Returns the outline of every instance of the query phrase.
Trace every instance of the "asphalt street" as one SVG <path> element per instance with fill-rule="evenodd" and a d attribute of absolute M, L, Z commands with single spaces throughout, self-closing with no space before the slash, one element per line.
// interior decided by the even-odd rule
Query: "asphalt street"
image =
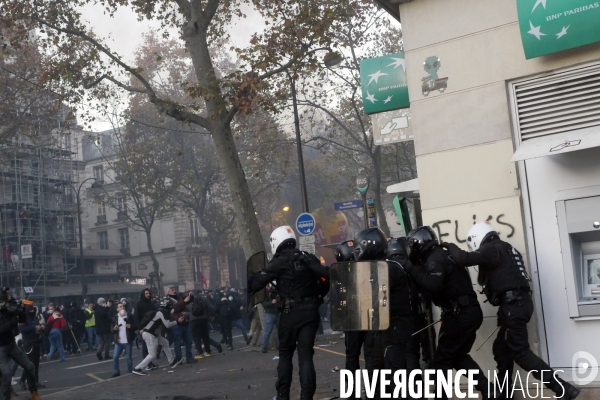
<path fill-rule="evenodd" d="M 40 381 L 47 387 L 38 391 L 43 398 L 78 399 L 82 398 L 95 399 L 123 398 L 132 399 L 175 399 L 182 400 L 218 398 L 247 398 L 251 393 L 253 398 L 271 398 L 274 394 L 277 360 L 277 351 L 271 349 L 266 355 L 246 345 L 239 330 L 234 330 L 234 351 L 224 349 L 221 355 L 213 348 L 213 357 L 189 365 L 184 363 L 174 369 L 168 367 L 164 354 L 156 362 L 161 367 L 147 376 L 126 375 L 126 360 L 122 356 L 120 360 L 121 377 L 113 380 L 113 359 L 99 361 L 94 352 L 83 351 L 82 356 L 69 356 L 64 363 L 57 360 L 43 361 L 40 365 Z M 316 346 L 315 363 L 321 381 L 327 374 L 328 386 L 319 388 L 316 398 L 333 398 L 338 384 L 335 367 L 343 368 L 344 354 L 343 340 L 337 335 L 318 335 Z M 133 355 L 134 366 L 142 360 L 141 349 L 137 350 L 134 344 Z M 254 375 L 235 376 L 245 370 L 253 369 L 261 370 Z M 15 384 L 14 389 L 23 397 L 28 394 Z M 194 386 L 199 383 L 204 395 L 199 397 Z M 177 376 L 177 389 L 166 383 L 173 380 Z M 220 341 L 220 334 L 216 333 L 211 335 L 214 340 Z M 19 369 L 12 383 L 17 381 L 21 374 Z M 169 397 L 170 393 L 182 397 Z M 298 387 L 296 374 L 294 386 Z"/>

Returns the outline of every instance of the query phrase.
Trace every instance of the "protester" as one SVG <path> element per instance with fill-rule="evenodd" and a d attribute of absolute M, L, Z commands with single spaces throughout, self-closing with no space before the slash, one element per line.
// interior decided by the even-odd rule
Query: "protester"
<path fill-rule="evenodd" d="M 127 364 L 127 373 L 131 374 L 133 370 L 132 351 L 132 344 L 135 338 L 135 327 L 132 315 L 125 310 L 125 305 L 122 303 L 117 303 L 117 315 L 114 316 L 111 323 L 114 344 L 115 342 L 115 347 L 113 355 L 113 369 L 114 373 L 112 378 L 120 376 L 119 359 L 122 352 L 125 351 Z"/>
<path fill-rule="evenodd" d="M 111 340 L 110 320 L 108 316 L 108 306 L 106 300 L 100 296 L 94 308 L 96 327 L 96 332 L 100 342 L 96 356 L 101 361 L 104 359 L 109 359 L 109 355 Z M 101 356 L 104 351 L 104 358 Z"/>
<path fill-rule="evenodd" d="M 52 357 L 57 350 L 60 356 L 59 362 L 63 362 L 66 361 L 66 357 L 65 352 L 63 345 L 63 340 L 61 331 L 68 328 L 67 324 L 62 315 L 62 311 L 60 309 L 56 309 L 52 315 L 48 319 L 46 325 L 45 330 L 49 332 L 49 336 L 50 350 L 47 356 L 48 359 L 53 358 Z"/>

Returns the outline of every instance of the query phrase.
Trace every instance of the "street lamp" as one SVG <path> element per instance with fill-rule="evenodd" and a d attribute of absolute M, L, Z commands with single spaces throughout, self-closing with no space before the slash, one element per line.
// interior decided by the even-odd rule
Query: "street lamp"
<path fill-rule="evenodd" d="M 290 207 L 288 206 L 284 206 L 282 210 L 285 212 L 288 212 L 290 209 Z"/>
<path fill-rule="evenodd" d="M 85 271 L 84 264 L 83 249 L 82 228 L 81 213 L 82 215 L 81 205 L 80 192 L 85 182 L 92 180 L 96 181 L 90 186 L 93 188 L 101 188 L 102 186 L 95 177 L 85 179 L 75 190 L 75 186 L 70 182 L 59 184 L 56 185 L 69 185 L 76 194 L 77 214 L 78 218 L 79 238 L 79 260 L 81 271 L 81 275 L 82 295 L 84 300 L 85 300 L 87 293 Z"/>
<path fill-rule="evenodd" d="M 289 70 L 287 70 L 287 74 L 290 80 L 290 86 L 293 104 L 294 121 L 299 168 L 300 185 L 303 209 L 303 213 L 308 213 L 309 209 L 306 185 L 301 139 L 299 121 L 296 90 L 294 74 L 291 74 Z M 324 56 L 324 64 L 326 68 L 331 68 L 341 63 L 343 59 L 339 53 L 330 51 Z"/>

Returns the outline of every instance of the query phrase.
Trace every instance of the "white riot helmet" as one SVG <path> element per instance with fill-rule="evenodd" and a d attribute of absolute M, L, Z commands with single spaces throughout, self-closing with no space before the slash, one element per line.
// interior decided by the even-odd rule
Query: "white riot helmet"
<path fill-rule="evenodd" d="M 474 224 L 470 229 L 468 233 L 467 242 L 468 247 L 470 251 L 474 251 L 478 250 L 482 242 L 492 234 L 497 235 L 497 233 L 493 226 L 487 221 L 481 221 Z"/>
<path fill-rule="evenodd" d="M 272 233 L 270 237 L 270 244 L 273 255 L 281 251 L 285 244 L 291 247 L 296 247 L 296 238 L 295 234 L 293 230 L 290 226 L 282 226 L 275 229 Z"/>

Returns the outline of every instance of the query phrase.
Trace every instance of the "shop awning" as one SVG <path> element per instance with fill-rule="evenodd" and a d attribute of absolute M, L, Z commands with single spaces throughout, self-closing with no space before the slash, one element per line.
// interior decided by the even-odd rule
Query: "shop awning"
<path fill-rule="evenodd" d="M 598 126 L 578 130 L 537 137 L 523 141 L 512 157 L 511 162 L 521 161 L 536 158 L 552 155 L 570 152 L 596 147 L 600 147 L 600 130 Z"/>
<path fill-rule="evenodd" d="M 84 249 L 83 254 L 84 258 L 89 259 L 111 259 L 122 258 L 125 256 L 121 252 L 117 250 L 107 249 Z M 79 249 L 69 249 L 68 252 L 69 257 L 78 258 L 79 256 Z"/>
<path fill-rule="evenodd" d="M 391 194 L 396 194 L 400 197 L 415 198 L 419 198 L 419 189 L 418 178 L 414 179 L 387 186 L 386 191 Z"/>

